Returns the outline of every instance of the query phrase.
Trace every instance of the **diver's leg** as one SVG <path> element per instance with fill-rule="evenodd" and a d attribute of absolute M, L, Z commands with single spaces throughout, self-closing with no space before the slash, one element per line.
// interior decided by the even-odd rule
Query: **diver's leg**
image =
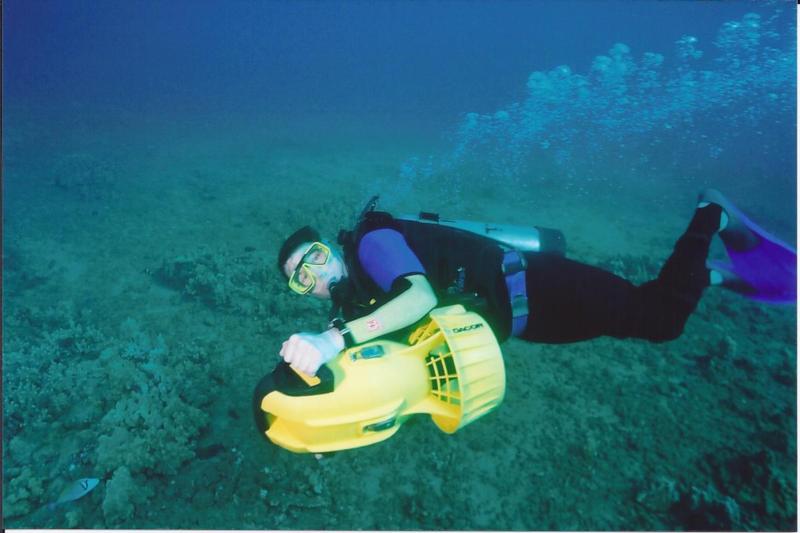
<path fill-rule="evenodd" d="M 670 340 L 679 336 L 688 317 L 695 308 L 703 291 L 709 285 L 709 274 L 705 264 L 711 239 L 719 228 L 721 208 L 712 204 L 697 210 L 686 232 L 678 241 L 672 254 L 663 267 L 657 279 L 637 287 L 622 278 L 604 270 L 550 254 L 525 254 L 528 261 L 526 279 L 530 313 L 527 328 L 520 337 L 539 342 L 562 343 L 583 340 L 605 335 L 621 338 L 634 337 L 658 341 Z"/>
<path fill-rule="evenodd" d="M 525 255 L 528 263 L 526 274 L 526 284 L 529 307 L 528 323 L 521 337 L 527 340 L 549 343 L 568 343 L 611 334 L 616 331 L 615 324 L 622 321 L 636 287 L 626 280 L 604 270 L 552 254 L 529 253 Z"/>
<path fill-rule="evenodd" d="M 710 285 L 710 270 L 705 266 L 712 238 L 719 231 L 723 212 L 718 204 L 707 204 L 702 207 L 698 207 L 686 231 L 678 240 L 671 255 L 664 264 L 657 278 L 638 287 L 636 297 L 630 310 L 629 322 L 632 329 L 630 335 L 656 341 L 663 341 L 675 339 L 681 334 L 688 318 L 695 309 L 705 288 Z"/>

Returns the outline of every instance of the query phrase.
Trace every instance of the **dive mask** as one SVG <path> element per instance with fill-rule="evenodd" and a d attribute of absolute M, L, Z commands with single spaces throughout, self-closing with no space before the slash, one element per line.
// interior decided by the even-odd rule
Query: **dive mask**
<path fill-rule="evenodd" d="M 329 262 L 331 254 L 330 248 L 321 242 L 312 242 L 303 254 L 297 266 L 289 279 L 289 287 L 295 292 L 302 295 L 306 294 L 313 289 L 317 281 L 317 276 L 313 271 L 325 265 Z"/>

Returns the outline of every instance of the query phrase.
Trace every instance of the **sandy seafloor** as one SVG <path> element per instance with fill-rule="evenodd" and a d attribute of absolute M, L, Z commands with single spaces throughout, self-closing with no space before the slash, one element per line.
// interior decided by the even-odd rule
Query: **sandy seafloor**
<path fill-rule="evenodd" d="M 280 240 L 302 223 L 312 223 L 331 236 L 348 224 L 372 192 L 382 192 L 386 207 L 398 211 L 435 210 L 455 218 L 537 224 L 564 230 L 570 257 L 606 267 L 641 283 L 655 274 L 690 218 L 698 189 L 716 184 L 761 223 L 787 239 L 794 239 L 793 198 L 747 179 L 709 181 L 701 176 L 652 175 L 623 187 L 545 182 L 524 189 L 492 187 L 456 194 L 434 182 L 410 185 L 392 182 L 408 154 L 428 149 L 435 139 L 408 128 L 369 128 L 337 119 L 320 128 L 293 129 L 282 122 L 255 132 L 238 130 L 235 122 L 103 124 L 101 120 L 49 122 L 21 112 L 5 136 L 3 288 L 4 514 L 6 527 L 269 529 L 602 529 L 743 529 L 790 530 L 796 528 L 796 308 L 755 304 L 726 291 L 709 289 L 679 340 L 662 344 L 605 338 L 571 345 L 541 345 L 512 340 L 503 346 L 507 375 L 507 395 L 500 409 L 450 437 L 423 415 L 406 423 L 393 438 L 375 446 L 323 456 L 295 455 L 266 443 L 254 430 L 249 409 L 252 386 L 275 365 L 280 342 L 298 330 L 322 330 L 327 319 L 325 306 L 290 294 L 273 267 Z M 84 498 L 49 511 L 44 508 L 70 482 L 81 477 L 101 477 L 100 485 Z M 786 191 L 795 177 L 776 176 Z"/>

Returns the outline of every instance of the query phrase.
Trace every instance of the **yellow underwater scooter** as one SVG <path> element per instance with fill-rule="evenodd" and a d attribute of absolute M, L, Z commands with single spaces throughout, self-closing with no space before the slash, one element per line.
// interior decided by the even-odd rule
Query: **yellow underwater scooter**
<path fill-rule="evenodd" d="M 313 377 L 301 374 L 283 362 L 261 380 L 255 390 L 253 400 L 255 421 L 259 431 L 275 444 L 294 452 L 322 453 L 365 446 L 385 440 L 395 434 L 404 421 L 414 414 L 427 413 L 443 432 L 452 433 L 490 412 L 502 402 L 505 391 L 505 372 L 501 351 L 491 328 L 480 315 L 467 311 L 459 304 L 432 310 L 427 321 L 410 335 L 407 344 L 389 340 L 377 340 L 344 350 Z"/>

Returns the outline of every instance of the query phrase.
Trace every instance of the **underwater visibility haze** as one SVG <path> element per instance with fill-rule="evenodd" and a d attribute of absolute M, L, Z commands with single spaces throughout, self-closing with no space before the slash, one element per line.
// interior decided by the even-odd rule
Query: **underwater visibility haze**
<path fill-rule="evenodd" d="M 566 236 L 568 257 L 598 266 L 640 283 L 655 277 L 694 211 L 698 191 L 714 186 L 769 232 L 796 247 L 796 5 L 790 1 L 337 2 L 9 0 L 3 3 L 3 516 L 6 528 L 61 528 L 590 530 L 793 530 L 797 529 L 796 306 L 760 304 L 719 288 L 708 288 L 679 339 L 663 343 L 605 338 L 571 344 L 532 344 L 513 339 L 501 345 L 506 376 L 505 400 L 495 411 L 450 436 L 424 416 L 415 416 L 384 443 L 322 456 L 292 453 L 266 441 L 253 427 L 250 405 L 253 386 L 278 363 L 280 344 L 295 332 L 325 330 L 328 309 L 322 302 L 292 294 L 274 264 L 283 238 L 308 223 L 333 241 L 374 194 L 391 213 L 435 212 L 456 219 L 559 228 Z M 725 248 L 715 240 L 711 258 L 725 258 Z"/>

